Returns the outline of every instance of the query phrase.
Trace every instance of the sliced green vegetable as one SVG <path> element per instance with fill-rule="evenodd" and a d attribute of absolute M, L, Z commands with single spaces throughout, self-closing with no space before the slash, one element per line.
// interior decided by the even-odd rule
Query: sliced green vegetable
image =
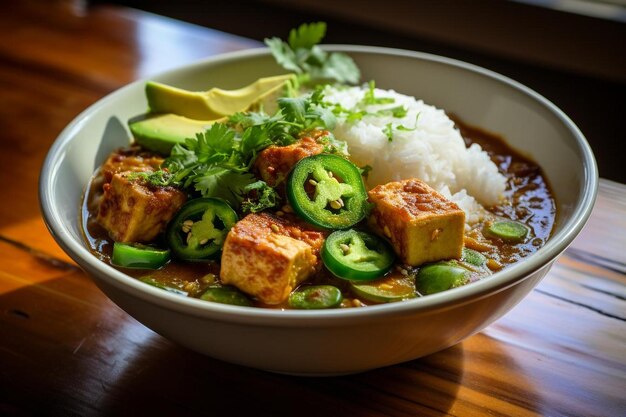
<path fill-rule="evenodd" d="M 172 251 L 177 258 L 188 261 L 202 261 L 210 259 L 219 253 L 222 247 L 227 234 L 230 229 L 238 220 L 237 214 L 225 201 L 214 198 L 199 198 L 187 202 L 179 211 L 168 225 L 166 237 Z"/>
<path fill-rule="evenodd" d="M 200 297 L 202 300 L 215 302 L 223 304 L 226 304 L 242 306 L 252 306 L 252 302 L 241 292 L 233 287 L 226 286 L 222 287 L 209 287 Z"/>
<path fill-rule="evenodd" d="M 487 258 L 481 253 L 471 249 L 464 247 L 462 250 L 462 255 L 461 259 L 462 261 L 475 266 L 481 267 L 485 265 Z"/>
<path fill-rule="evenodd" d="M 136 143 L 146 149 L 158 152 L 164 155 L 169 155 L 174 144 L 183 144 L 187 138 L 194 138 L 199 134 L 210 128 L 211 124 L 222 121 L 226 119 L 208 120 L 197 120 L 191 119 L 175 114 L 154 114 L 150 113 L 131 118 L 128 122 L 128 126 L 132 133 Z"/>
<path fill-rule="evenodd" d="M 166 249 L 160 249 L 150 246 L 137 243 L 129 243 L 115 242 L 113 246 L 113 250 L 111 259 L 111 263 L 116 266 L 134 269 L 158 269 L 167 263 L 170 258 L 170 251 Z"/>
<path fill-rule="evenodd" d="M 316 226 L 329 229 L 347 229 L 360 221 L 365 217 L 367 205 L 367 193 L 358 167 L 349 161 L 339 156 L 327 154 L 320 154 L 300 160 L 294 167 L 287 181 L 287 196 L 290 204 L 298 215 Z"/>
<path fill-rule="evenodd" d="M 343 298 L 341 292 L 338 288 L 331 285 L 318 285 L 314 286 L 308 286 L 297 289 L 290 294 L 288 301 L 289 306 L 296 309 L 325 309 L 338 307 L 341 303 Z"/>
<path fill-rule="evenodd" d="M 504 220 L 491 223 L 485 230 L 485 236 L 493 238 L 498 238 L 508 243 L 519 243 L 524 241 L 530 230 L 527 226 L 519 222 L 511 220 Z"/>
<path fill-rule="evenodd" d="M 353 291 L 362 298 L 371 301 L 380 303 L 395 302 L 416 297 L 415 286 L 415 282 L 413 277 L 408 277 L 390 276 L 380 279 L 364 283 L 358 282 L 352 282 L 351 285 Z"/>
<path fill-rule="evenodd" d="M 416 286 L 420 294 L 425 295 L 432 294 L 461 286 L 467 283 L 468 279 L 468 271 L 465 269 L 447 262 L 440 262 L 422 267 L 417 275 Z"/>
<path fill-rule="evenodd" d="M 178 295 L 186 296 L 189 294 L 185 291 L 181 290 L 178 288 L 168 286 L 163 283 L 156 280 L 150 276 L 141 279 L 141 281 L 145 283 L 164 290 Z"/>
<path fill-rule="evenodd" d="M 324 264 L 329 271 L 338 277 L 349 280 L 372 280 L 381 277 L 391 269 L 395 260 L 395 253 L 387 242 L 376 236 L 352 229 L 345 231 L 336 231 L 329 235 L 322 248 L 321 255 Z"/>
<path fill-rule="evenodd" d="M 145 88 L 146 96 L 151 113 L 171 113 L 197 120 L 214 120 L 246 110 L 258 103 L 273 104 L 283 91 L 288 83 L 295 81 L 295 76 L 290 74 L 261 78 L 251 84 L 235 90 L 226 90 L 218 88 L 212 88 L 207 91 L 189 91 L 153 81 L 148 81 Z"/>

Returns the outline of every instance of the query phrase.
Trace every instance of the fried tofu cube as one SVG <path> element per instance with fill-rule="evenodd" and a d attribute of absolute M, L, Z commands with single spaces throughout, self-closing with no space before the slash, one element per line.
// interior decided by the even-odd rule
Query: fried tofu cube
<path fill-rule="evenodd" d="M 236 286 L 242 291 L 255 297 L 264 304 L 274 305 L 284 302 L 295 287 L 316 272 L 321 266 L 319 252 L 327 233 L 315 230 L 293 218 L 279 217 L 264 213 L 250 214 L 236 224 L 229 232 L 225 241 L 222 254 L 220 276 L 222 283 Z"/>
<path fill-rule="evenodd" d="M 304 137 L 293 144 L 286 146 L 270 146 L 259 153 L 254 165 L 258 171 L 261 178 L 269 185 L 273 187 L 285 181 L 292 167 L 300 160 L 306 157 L 316 155 L 323 152 L 324 146 L 318 142 L 318 136 L 313 135 Z"/>
<path fill-rule="evenodd" d="M 123 148 L 118 149 L 111 153 L 100 169 L 100 174 L 103 178 L 103 183 L 110 182 L 114 174 L 122 172 L 148 172 L 158 170 L 165 158 L 150 152 L 144 151 L 134 145 L 133 147 Z"/>
<path fill-rule="evenodd" d="M 186 201 L 186 195 L 180 190 L 174 187 L 165 187 L 151 186 L 137 179 L 131 179 L 132 172 L 113 173 L 110 182 L 103 185 L 103 193 L 97 212 L 97 222 L 106 229 L 113 240 L 121 242 L 149 242 L 165 229 L 167 224 Z"/>
<path fill-rule="evenodd" d="M 454 203 L 448 200 L 421 180 L 415 179 L 408 179 L 377 186 L 369 191 L 369 199 L 374 205 L 369 221 L 372 228 L 381 235 L 389 239 L 402 262 L 414 266 L 445 259 L 460 258 L 462 252 L 465 223 L 465 212 Z"/>

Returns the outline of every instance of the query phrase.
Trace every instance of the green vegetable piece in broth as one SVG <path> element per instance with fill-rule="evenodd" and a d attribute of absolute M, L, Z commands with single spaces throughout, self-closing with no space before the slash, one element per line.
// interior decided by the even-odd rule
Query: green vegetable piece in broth
<path fill-rule="evenodd" d="M 133 269 L 158 269 L 165 265 L 170 260 L 170 251 L 167 249 L 161 249 L 150 246 L 137 243 L 131 243 L 115 242 L 113 246 L 113 250 L 111 258 L 111 263 L 116 266 Z"/>
<path fill-rule="evenodd" d="M 468 271 L 465 269 L 447 262 L 440 262 L 433 264 L 427 265 L 421 268 L 417 276 L 416 283 L 417 290 L 420 294 L 425 295 L 437 293 L 453 288 L 460 287 L 468 282 Z"/>
<path fill-rule="evenodd" d="M 360 221 L 365 217 L 367 205 L 367 193 L 359 169 L 351 162 L 337 155 L 325 154 L 320 154 L 301 159 L 293 168 L 287 180 L 287 197 L 291 206 L 297 214 L 308 222 L 322 228 L 331 229 L 347 229 Z"/>
<path fill-rule="evenodd" d="M 523 242 L 529 233 L 530 229 L 525 225 L 519 222 L 511 220 L 503 220 L 491 223 L 485 230 L 485 236 L 492 238 L 498 238 L 508 243 L 519 243 Z"/>
<path fill-rule="evenodd" d="M 351 287 L 354 292 L 363 299 L 379 303 L 384 303 L 400 301 L 416 297 L 414 277 L 399 277 L 394 275 L 373 281 L 369 281 L 364 283 L 358 282 L 352 282 Z"/>
<path fill-rule="evenodd" d="M 475 266 L 480 267 L 484 266 L 487 260 L 485 256 L 479 252 L 465 247 L 463 247 L 462 252 L 462 261 Z"/>
<path fill-rule="evenodd" d="M 308 286 L 297 289 L 290 294 L 288 301 L 289 306 L 296 309 L 321 309 L 334 308 L 339 306 L 343 299 L 341 291 L 336 287 L 329 285 L 318 285 L 314 286 Z"/>
<path fill-rule="evenodd" d="M 381 277 L 391 270 L 395 257 L 393 250 L 386 241 L 374 235 L 351 229 L 346 231 L 334 231 L 324 242 L 321 253 L 322 260 L 326 268 L 337 277 L 348 280 L 367 281 L 376 279 Z"/>
<path fill-rule="evenodd" d="M 166 285 L 163 283 L 156 280 L 151 276 L 147 276 L 147 277 L 142 278 L 141 281 L 147 284 L 158 288 L 178 295 L 186 296 L 189 294 L 185 291 L 181 290 L 177 288 Z"/>
<path fill-rule="evenodd" d="M 214 198 L 199 198 L 188 201 L 177 213 L 167 226 L 166 237 L 172 251 L 177 258 L 187 261 L 205 261 L 217 255 L 221 249 L 229 229 L 239 220 L 237 214 L 225 201 Z"/>
<path fill-rule="evenodd" d="M 235 288 L 227 286 L 222 287 L 209 287 L 200 297 L 202 300 L 225 304 L 243 306 L 252 306 L 252 303 L 245 295 Z"/>

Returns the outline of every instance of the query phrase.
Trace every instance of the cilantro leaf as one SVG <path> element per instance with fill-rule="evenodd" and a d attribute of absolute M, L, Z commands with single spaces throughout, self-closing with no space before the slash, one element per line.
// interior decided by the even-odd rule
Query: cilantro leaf
<path fill-rule="evenodd" d="M 255 213 L 267 209 L 275 207 L 280 203 L 280 198 L 277 192 L 264 181 L 259 180 L 248 185 L 243 189 L 247 196 L 243 201 L 241 205 L 243 212 L 250 212 Z"/>
<path fill-rule="evenodd" d="M 396 118 L 401 118 L 405 117 L 408 111 L 406 107 L 402 106 L 399 106 L 388 109 L 381 110 L 381 112 L 387 112 L 391 113 L 392 116 Z"/>
<path fill-rule="evenodd" d="M 244 195 L 246 186 L 256 181 L 256 178 L 250 173 L 243 173 L 234 171 L 223 167 L 215 166 L 209 168 L 195 178 L 195 190 L 200 192 L 205 197 L 217 197 L 225 200 L 234 207 L 239 207 Z"/>
<path fill-rule="evenodd" d="M 288 44 L 283 42 L 281 39 L 275 37 L 270 39 L 265 39 L 265 43 L 269 48 L 277 63 L 288 71 L 292 71 L 300 75 L 303 72 L 295 53 Z"/>
<path fill-rule="evenodd" d="M 332 129 L 337 121 L 331 104 L 324 102 L 323 92 L 321 88 L 308 95 L 295 98 L 287 97 L 278 99 L 279 110 L 272 116 L 259 112 L 238 113 L 230 117 L 228 123 L 216 123 L 195 137 L 186 139 L 184 143 L 175 145 L 163 165 L 171 174 L 169 183 L 187 188 L 191 188 L 205 197 L 217 197 L 226 200 L 236 209 L 246 206 L 246 210 L 260 210 L 278 201 L 272 189 L 264 183 L 250 186 L 258 182 L 250 170 L 258 153 L 272 144 L 283 145 L 292 143 L 298 139 L 303 132 L 318 129 Z M 330 133 L 324 143 L 330 152 L 347 154 L 345 142 L 337 141 Z"/>
<path fill-rule="evenodd" d="M 341 83 L 346 83 L 357 84 L 360 78 L 360 72 L 354 61 L 348 55 L 340 53 L 331 53 L 318 70 L 312 67 L 310 72 L 315 76 L 313 78 L 336 80 Z"/>
<path fill-rule="evenodd" d="M 156 170 L 158 171 L 144 172 L 132 172 L 128 175 L 127 179 L 130 181 L 139 181 L 147 183 L 149 185 L 159 187 L 163 187 L 171 185 L 173 177 L 169 171 L 163 170 Z"/>
<path fill-rule="evenodd" d="M 389 142 L 392 142 L 393 140 L 393 127 L 392 123 L 387 123 L 383 129 L 382 130 L 386 137 L 387 137 Z"/>
<path fill-rule="evenodd" d="M 303 83 L 318 81 L 333 81 L 353 83 L 357 83 L 360 78 L 360 71 L 352 59 L 347 54 L 336 52 L 328 53 L 318 46 L 326 34 L 326 25 L 323 21 L 318 23 L 302 24 L 296 29 L 290 31 L 288 42 L 284 42 L 277 37 L 265 39 L 265 43 L 269 48 L 277 63 L 287 70 L 299 74 L 299 80 Z"/>
<path fill-rule="evenodd" d="M 260 125 L 256 125 L 248 128 L 243 132 L 241 139 L 241 144 L 240 148 L 243 158 L 250 161 L 254 158 L 259 151 L 265 148 L 273 143 L 267 128 Z"/>
<path fill-rule="evenodd" d="M 326 22 L 316 22 L 318 23 L 302 24 L 298 28 L 291 29 L 288 40 L 289 46 L 294 50 L 299 48 L 310 49 L 315 45 L 319 44 L 326 34 Z"/>
<path fill-rule="evenodd" d="M 375 83 L 372 79 L 368 84 L 369 88 L 364 94 L 362 101 L 362 105 L 369 105 L 384 104 L 393 103 L 396 101 L 392 98 L 388 97 L 375 97 Z"/>

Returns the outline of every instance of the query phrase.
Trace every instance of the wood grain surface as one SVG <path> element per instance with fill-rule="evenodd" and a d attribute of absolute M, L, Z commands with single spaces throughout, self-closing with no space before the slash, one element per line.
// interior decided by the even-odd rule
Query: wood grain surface
<path fill-rule="evenodd" d="M 44 226 L 38 207 L 37 178 L 45 153 L 61 129 L 85 107 L 131 80 L 217 53 L 258 46 L 256 42 L 119 7 L 84 8 L 79 1 L 0 1 L 4 13 L 0 13 L 0 182 L 4 202 L 0 206 L 0 415 L 214 415 L 475 416 L 625 416 L 626 408 L 626 186 L 603 180 L 595 210 L 585 230 L 554 266 L 542 283 L 514 310 L 482 332 L 449 349 L 415 361 L 352 376 L 318 379 L 289 377 L 241 367 L 200 356 L 165 339 L 141 325 L 108 300 L 54 242 Z"/>

